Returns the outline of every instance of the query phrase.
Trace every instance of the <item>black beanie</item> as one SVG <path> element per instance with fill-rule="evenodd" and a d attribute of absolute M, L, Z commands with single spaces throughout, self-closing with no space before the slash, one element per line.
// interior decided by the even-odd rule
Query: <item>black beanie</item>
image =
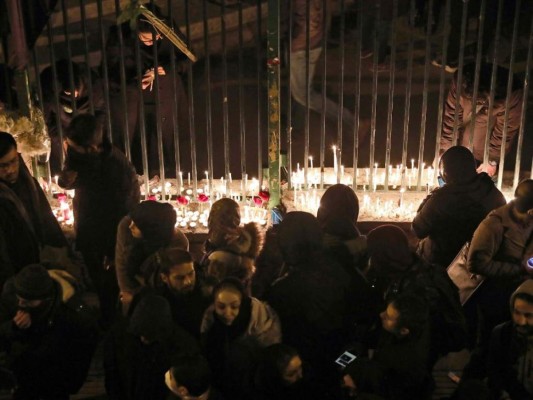
<path fill-rule="evenodd" d="M 144 201 L 136 206 L 131 212 L 130 215 L 135 224 L 140 230 L 143 236 L 143 239 L 152 244 L 161 246 L 169 243 L 174 233 L 177 215 L 173 207 L 167 203 L 160 203 L 156 201 Z"/>
<path fill-rule="evenodd" d="M 458 145 L 449 148 L 442 156 L 440 162 L 445 175 L 446 183 L 463 183 L 471 181 L 477 175 L 475 158 L 472 152 L 468 148 Z"/>
<path fill-rule="evenodd" d="M 135 308 L 130 319 L 129 326 L 129 332 L 137 336 L 142 336 L 150 341 L 160 340 L 167 337 L 172 328 L 173 322 L 169 303 L 165 298 L 152 294 L 148 294 L 142 298 Z"/>
<path fill-rule="evenodd" d="M 517 210 L 522 213 L 526 213 L 528 210 L 533 209 L 533 179 L 525 179 L 519 183 L 515 191 L 515 198 L 514 203 Z"/>
<path fill-rule="evenodd" d="M 32 264 L 23 268 L 16 276 L 14 282 L 16 293 L 18 296 L 26 300 L 42 300 L 51 297 L 54 292 L 54 282 L 48 273 L 48 272 L 41 264 Z"/>

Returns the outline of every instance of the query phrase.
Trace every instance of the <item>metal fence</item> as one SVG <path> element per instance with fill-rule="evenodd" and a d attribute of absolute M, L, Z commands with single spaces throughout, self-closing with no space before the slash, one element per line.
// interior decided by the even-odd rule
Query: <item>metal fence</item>
<path fill-rule="evenodd" d="M 532 170 L 531 119 L 527 117 L 533 38 L 532 4 L 523 0 L 452 0 L 440 1 L 400 0 L 360 1 L 336 0 L 270 1 L 280 11 L 280 31 L 276 38 L 284 49 L 276 61 L 268 57 L 267 25 L 269 1 L 254 0 L 166 0 L 150 2 L 159 5 L 167 23 L 182 34 L 199 59 L 196 63 L 183 59 L 176 48 L 165 54 L 159 52 L 167 38 L 163 37 L 151 48 L 141 41 L 138 30 L 112 29 L 128 0 L 60 0 L 33 48 L 30 74 L 37 104 L 48 111 L 48 122 L 59 146 L 52 150 L 62 163 L 61 145 L 68 117 L 80 112 L 102 111 L 110 139 L 132 159 L 141 175 L 158 175 L 163 182 L 175 178 L 180 186 L 189 181 L 195 194 L 203 178 L 212 188 L 216 177 L 227 184 L 236 179 L 258 178 L 259 185 L 264 184 L 268 150 L 267 75 L 269 62 L 281 62 L 281 151 L 288 154 L 281 167 L 290 186 L 317 187 L 340 181 L 357 188 L 422 190 L 437 183 L 437 161 L 446 135 L 449 145 L 463 143 L 475 150 L 476 138 L 464 134 L 484 126 L 484 145 L 478 161 L 486 165 L 498 153 L 497 186 L 514 186 Z M 498 68 L 491 68 L 489 86 L 482 82 L 485 62 L 510 70 L 502 84 Z M 150 86 L 142 87 L 148 59 L 153 72 L 164 65 L 165 75 L 155 74 Z M 75 96 L 80 87 L 76 72 L 83 71 L 83 99 Z M 473 103 L 471 116 L 447 112 L 447 108 L 465 111 Z M 57 71 L 58 60 L 65 59 L 67 68 Z M 453 101 L 447 96 L 452 86 L 457 90 Z M 462 73 L 469 63 L 474 73 Z M 46 66 L 51 74 L 42 79 Z M 443 134 L 447 122 L 452 129 Z M 517 103 L 512 95 L 520 93 Z"/>

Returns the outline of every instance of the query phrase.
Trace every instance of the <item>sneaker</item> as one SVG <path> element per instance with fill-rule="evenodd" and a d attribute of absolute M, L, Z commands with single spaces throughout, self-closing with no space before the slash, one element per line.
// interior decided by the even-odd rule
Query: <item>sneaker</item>
<path fill-rule="evenodd" d="M 446 65 L 444 67 L 445 71 L 449 73 L 454 73 L 457 71 L 458 67 L 457 62 L 447 61 Z M 443 64 L 442 61 L 443 60 L 439 57 L 435 57 L 431 62 L 431 64 L 437 67 L 441 68 Z"/>

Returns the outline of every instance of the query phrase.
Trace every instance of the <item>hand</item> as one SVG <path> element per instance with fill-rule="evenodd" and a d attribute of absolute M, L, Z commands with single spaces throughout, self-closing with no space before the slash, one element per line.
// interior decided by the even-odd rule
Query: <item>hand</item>
<path fill-rule="evenodd" d="M 121 303 L 126 304 L 128 304 L 132 302 L 134 295 L 135 294 L 131 292 L 121 291 L 120 294 L 120 299 Z"/>
<path fill-rule="evenodd" d="M 151 70 L 146 71 L 142 79 L 142 88 L 143 90 L 149 87 L 151 91 L 152 90 L 153 84 L 155 77 L 154 69 L 149 69 Z M 162 66 L 158 66 L 158 75 L 162 75 L 162 76 L 166 75 L 166 72 Z"/>
<path fill-rule="evenodd" d="M 483 164 L 481 164 L 477 169 L 477 171 L 478 173 L 485 172 L 491 177 L 492 177 L 496 174 L 497 170 L 497 165 Z"/>
<path fill-rule="evenodd" d="M 29 313 L 21 310 L 18 310 L 14 318 L 13 317 L 13 321 L 18 328 L 21 329 L 26 329 L 30 327 L 31 325 L 31 317 Z"/>

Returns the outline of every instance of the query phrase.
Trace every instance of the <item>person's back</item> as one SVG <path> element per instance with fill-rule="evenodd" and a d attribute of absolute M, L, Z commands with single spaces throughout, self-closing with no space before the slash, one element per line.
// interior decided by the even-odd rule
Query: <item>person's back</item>
<path fill-rule="evenodd" d="M 469 241 L 479 224 L 491 210 L 505 204 L 505 199 L 503 195 L 496 187 L 486 173 L 477 174 L 474 157 L 466 147 L 456 146 L 449 149 L 441 158 L 441 166 L 446 183 L 443 187 L 436 189 L 422 202 L 412 223 L 412 227 L 418 238 L 422 239 L 419 245 L 418 253 L 425 262 L 438 265 L 444 268 L 448 266 L 465 243 Z"/>

